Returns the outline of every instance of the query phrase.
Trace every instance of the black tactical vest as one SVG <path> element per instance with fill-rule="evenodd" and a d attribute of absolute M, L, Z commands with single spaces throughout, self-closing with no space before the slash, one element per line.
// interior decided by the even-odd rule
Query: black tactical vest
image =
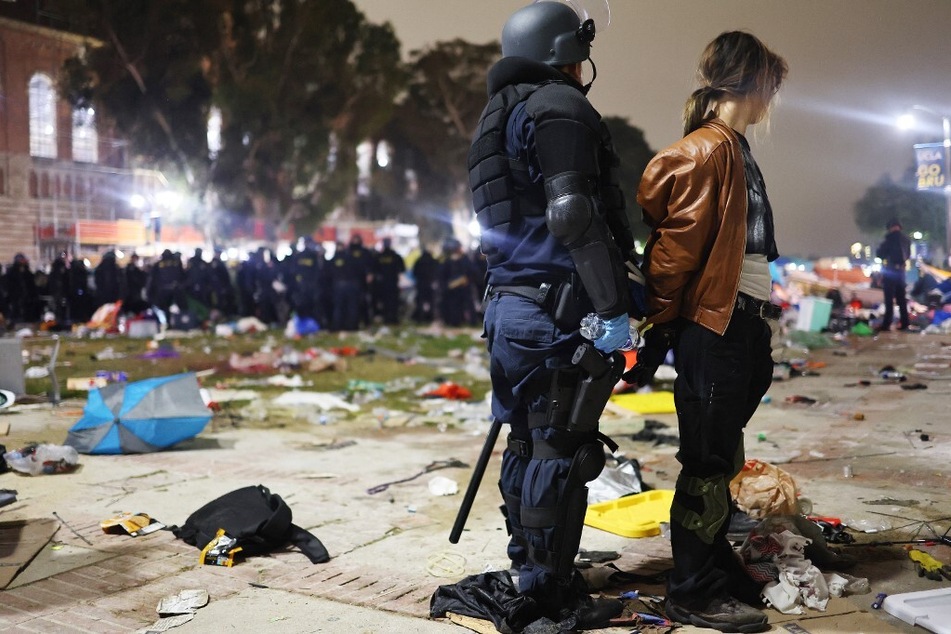
<path fill-rule="evenodd" d="M 486 230 L 506 225 L 515 217 L 545 215 L 545 206 L 536 207 L 518 196 L 520 181 L 528 179 L 528 166 L 509 156 L 506 150 L 506 125 L 515 107 L 545 84 L 522 84 L 505 86 L 492 97 L 484 110 L 477 133 L 468 153 L 469 183 L 477 218 L 485 236 Z M 487 253 L 492 250 L 483 241 L 483 252 Z"/>

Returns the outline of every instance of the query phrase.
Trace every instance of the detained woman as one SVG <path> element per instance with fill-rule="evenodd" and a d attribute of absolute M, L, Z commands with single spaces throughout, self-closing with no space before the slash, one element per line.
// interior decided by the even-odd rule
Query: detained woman
<path fill-rule="evenodd" d="M 648 384 L 669 350 L 673 347 L 677 377 L 674 390 L 680 433 L 678 460 L 682 465 L 671 510 L 671 539 L 674 567 L 668 582 L 668 616 L 678 622 L 730 632 L 757 632 L 768 629 L 766 614 L 749 604 L 762 604 L 759 585 L 746 574 L 726 536 L 732 512 L 729 483 L 744 463 L 743 432 L 772 379 L 770 320 L 779 319 L 780 308 L 770 303 L 771 282 L 768 263 L 778 257 L 772 212 L 761 173 L 746 138 L 750 127 L 764 122 L 787 71 L 787 63 L 748 32 L 726 32 L 717 37 L 705 49 L 699 62 L 699 87 L 688 98 L 684 114 L 684 138 L 657 154 L 645 171 L 636 196 L 651 232 L 645 251 L 644 269 L 650 313 L 638 362 L 625 378 L 641 385 Z"/>

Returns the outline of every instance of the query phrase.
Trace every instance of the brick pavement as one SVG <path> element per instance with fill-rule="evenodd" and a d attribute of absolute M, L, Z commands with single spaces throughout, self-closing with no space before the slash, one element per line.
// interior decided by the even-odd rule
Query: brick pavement
<path fill-rule="evenodd" d="M 261 617 L 274 609 L 273 601 L 310 615 L 324 599 L 340 610 L 360 605 L 386 619 L 409 618 L 414 629 L 434 626 L 426 621 L 429 599 L 436 586 L 453 580 L 436 576 L 426 567 L 429 557 L 445 552 L 461 558 L 459 577 L 506 565 L 494 473 L 489 472 L 460 544 L 451 547 L 446 539 L 460 498 L 430 496 L 425 476 L 368 496 L 367 487 L 411 476 L 430 463 L 453 456 L 471 462 L 478 453 L 484 427 L 466 424 L 441 432 L 432 429 L 356 430 L 342 424 L 289 430 L 228 427 L 210 431 L 178 450 L 135 456 L 82 456 L 79 472 L 55 476 L 0 476 L 0 486 L 19 490 L 19 502 L 0 510 L 0 520 L 50 517 L 55 510 L 81 537 L 62 525 L 52 542 L 20 576 L 28 581 L 0 592 L 0 630 L 18 632 L 133 632 L 156 621 L 155 606 L 161 598 L 187 588 L 207 589 L 213 605 L 241 606 L 236 614 L 217 614 L 221 627 L 240 632 L 246 620 L 262 631 Z M 947 466 L 951 445 L 934 422 L 944 420 L 946 409 L 941 382 L 932 382 L 933 391 L 904 392 L 894 385 L 874 385 L 860 392 L 839 387 L 888 362 L 908 364 L 941 348 L 933 338 L 906 342 L 893 336 L 847 357 L 824 356 L 830 364 L 821 377 L 805 377 L 773 385 L 771 406 L 761 407 L 750 428 L 771 442 L 748 442 L 751 455 L 783 464 L 821 511 L 858 514 L 878 509 L 931 519 L 944 515 L 951 504 Z M 135 539 L 101 532 L 99 522 L 120 512 L 145 512 L 168 524 L 180 523 L 203 503 L 237 487 L 261 483 L 285 497 L 296 521 L 323 541 L 334 559 L 316 566 L 294 550 L 248 559 L 229 569 L 198 565 L 198 551 L 164 531 Z M 582 546 L 622 552 L 621 569 L 655 571 L 669 565 L 669 546 L 663 538 L 629 540 L 589 528 Z M 677 473 L 673 448 L 626 441 L 636 415 L 604 421 L 627 455 L 639 457 L 648 483 L 668 489 Z M 923 589 L 904 559 L 884 553 L 865 560 L 856 573 L 890 592 Z M 3 417 L 13 427 L 7 445 L 29 440 L 30 431 L 49 426 L 65 432 L 73 420 L 41 410 Z M 334 621 L 331 616 L 300 631 L 349 632 L 348 625 Z M 278 613 L 272 631 L 287 631 L 309 621 Z M 784 403 L 791 393 L 818 396 L 818 405 L 805 408 Z M 932 433 L 932 443 L 909 444 L 907 430 L 920 427 Z M 874 506 L 882 500 L 920 500 L 908 509 Z M 465 485 L 470 469 L 448 469 L 439 473 Z M 209 631 L 200 611 L 195 620 L 175 631 Z M 884 631 L 906 631 L 895 619 L 879 614 Z M 356 443 L 333 450 L 317 449 L 327 442 L 351 439 Z M 857 423 L 840 412 L 862 409 L 867 419 Z M 854 464 L 855 477 L 844 481 L 841 475 L 843 463 Z M 356 631 L 389 632 L 386 625 Z M 673 423 L 672 416 L 650 416 Z M 935 554 L 947 560 L 950 549 Z"/>

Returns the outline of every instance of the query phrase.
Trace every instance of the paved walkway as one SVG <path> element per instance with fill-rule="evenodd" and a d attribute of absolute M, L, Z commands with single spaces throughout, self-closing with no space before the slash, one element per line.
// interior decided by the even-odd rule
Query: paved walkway
<path fill-rule="evenodd" d="M 368 487 L 407 478 L 450 456 L 472 464 L 477 458 L 488 421 L 470 421 L 446 427 L 428 424 L 384 429 L 345 423 L 274 429 L 236 427 L 221 422 L 176 450 L 144 455 L 81 456 L 81 468 L 72 474 L 30 477 L 13 474 L 0 475 L 0 487 L 18 490 L 18 502 L 0 510 L 0 520 L 52 518 L 54 511 L 63 522 L 52 541 L 0 596 L 0 629 L 17 632 L 133 632 L 155 623 L 158 600 L 188 588 L 204 588 L 212 600 L 179 632 L 409 632 L 465 631 L 455 625 L 427 620 L 430 597 L 437 586 L 489 569 L 506 569 L 504 528 L 499 515 L 496 485 L 501 441 L 461 542 L 452 546 L 447 539 L 461 496 L 432 496 L 427 484 L 435 474 L 453 478 L 464 488 L 471 469 L 449 467 L 368 495 Z M 780 465 L 790 473 L 820 514 L 919 527 L 925 519 L 945 531 L 951 502 L 951 447 L 946 424 L 951 381 L 912 375 L 929 389 L 911 391 L 879 380 L 875 374 L 886 362 L 912 370 L 916 362 L 951 365 L 951 354 L 938 337 L 896 334 L 860 342 L 860 348 L 816 350 L 809 359 L 828 363 L 814 375 L 775 383 L 749 429 L 747 455 Z M 198 551 L 165 531 L 137 538 L 102 533 L 98 522 L 124 512 L 143 512 L 169 525 L 182 523 L 193 510 L 223 493 L 252 484 L 263 484 L 289 502 L 296 522 L 322 539 L 333 559 L 315 566 L 296 550 L 248 559 L 231 568 L 198 566 Z M 853 574 L 870 578 L 873 593 L 836 604 L 853 624 L 870 618 L 875 631 L 915 631 L 909 626 L 867 606 L 876 592 L 895 593 L 948 585 L 916 577 L 911 563 L 898 548 L 857 548 L 862 561 Z M 677 472 L 674 447 L 631 440 L 630 436 L 643 427 L 645 417 L 611 408 L 602 427 L 618 441 L 624 454 L 640 461 L 645 482 L 657 488 L 671 488 Z M 669 545 L 662 537 L 631 539 L 588 528 L 583 539 L 584 549 L 620 551 L 619 568 L 649 573 L 670 566 Z M 0 417 L 11 425 L 10 435 L 0 440 L 10 448 L 36 438 L 64 438 L 83 404 L 70 401 L 55 409 L 40 406 Z M 951 562 L 951 547 L 937 546 L 930 550 L 939 559 Z M 833 617 L 815 611 L 796 621 L 809 631 L 808 620 Z M 663 421 L 676 429 L 675 416 L 667 414 L 648 417 Z M 813 405 L 786 401 L 796 395 L 816 399 Z M 881 534 L 889 539 L 908 538 L 906 532 Z M 847 464 L 854 477 L 842 477 Z M 852 385 L 865 378 L 871 385 Z"/>

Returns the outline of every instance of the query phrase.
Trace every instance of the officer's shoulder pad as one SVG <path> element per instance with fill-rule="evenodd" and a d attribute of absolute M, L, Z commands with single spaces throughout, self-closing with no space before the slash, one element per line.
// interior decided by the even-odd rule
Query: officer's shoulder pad
<path fill-rule="evenodd" d="M 527 113 L 536 121 L 547 118 L 568 118 L 586 120 L 590 119 L 593 125 L 597 125 L 600 118 L 597 112 L 585 96 L 576 88 L 566 83 L 557 82 L 544 85 L 531 95 L 526 104 Z"/>

